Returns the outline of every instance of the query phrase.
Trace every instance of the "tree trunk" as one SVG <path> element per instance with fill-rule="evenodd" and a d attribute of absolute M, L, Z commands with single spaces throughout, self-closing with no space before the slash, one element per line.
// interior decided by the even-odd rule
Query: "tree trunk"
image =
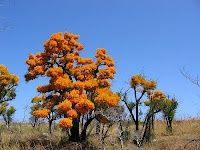
<path fill-rule="evenodd" d="M 151 124 L 152 127 L 153 132 L 154 131 L 154 127 L 155 115 L 153 113 L 151 121 L 152 125 Z"/>
<path fill-rule="evenodd" d="M 49 120 L 49 125 L 48 129 L 50 134 L 52 134 L 52 126 L 53 120 Z"/>
<path fill-rule="evenodd" d="M 168 129 L 166 129 L 168 133 L 170 133 L 171 135 L 172 131 L 172 120 L 168 117 L 166 117 L 167 127 L 166 128 Z"/>
<path fill-rule="evenodd" d="M 119 130 L 120 134 L 119 138 L 120 140 L 121 150 L 125 149 L 124 148 L 124 143 L 123 145 L 124 137 L 124 133 L 121 120 L 120 119 Z"/>
<path fill-rule="evenodd" d="M 105 143 L 106 142 L 102 141 L 102 148 L 100 149 L 105 150 L 106 150 Z"/>
<path fill-rule="evenodd" d="M 136 116 L 135 121 L 136 131 L 140 130 L 139 129 L 139 105 L 137 101 L 136 103 Z"/>
<path fill-rule="evenodd" d="M 78 118 L 77 118 L 73 120 L 73 125 L 71 129 L 70 130 L 71 134 L 69 138 L 69 141 L 76 142 L 80 142 L 79 127 L 79 123 L 80 119 Z"/>
<path fill-rule="evenodd" d="M 10 123 L 9 119 L 7 122 L 6 120 L 6 125 L 7 129 L 9 129 Z"/>
<path fill-rule="evenodd" d="M 33 128 L 35 128 L 38 120 L 35 116 L 34 119 L 34 121 L 32 125 Z"/>
<path fill-rule="evenodd" d="M 154 119 L 153 115 L 155 114 L 152 115 L 150 112 L 147 116 L 145 124 L 145 130 L 143 134 L 142 141 L 141 139 L 140 145 L 141 145 L 145 142 L 151 142 L 153 138 L 154 134 L 153 132 L 153 128 L 152 124 L 153 126 L 152 122 Z"/>
<path fill-rule="evenodd" d="M 86 139 L 86 137 L 87 133 L 86 135 L 87 129 L 87 128 L 92 121 L 93 121 L 94 117 L 93 117 L 89 119 L 88 119 L 84 126 L 84 127 L 81 133 L 81 141 L 85 141 Z"/>
<path fill-rule="evenodd" d="M 169 124 L 169 128 L 171 134 L 172 132 L 172 121 L 170 119 Z"/>

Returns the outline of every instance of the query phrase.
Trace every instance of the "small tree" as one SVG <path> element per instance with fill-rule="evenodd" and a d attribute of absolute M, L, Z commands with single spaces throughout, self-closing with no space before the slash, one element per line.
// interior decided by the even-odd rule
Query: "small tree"
<path fill-rule="evenodd" d="M 178 107 L 178 103 L 176 99 L 174 98 L 171 99 L 167 98 L 166 98 L 164 103 L 163 106 L 162 110 L 164 118 L 166 122 L 166 125 L 167 123 L 166 129 L 168 133 L 172 134 L 172 123 L 174 119 L 177 107 Z"/>
<path fill-rule="evenodd" d="M 29 122 L 32 126 L 34 128 L 38 126 L 39 126 L 39 118 L 36 117 L 32 115 L 32 111 L 31 113 L 31 115 L 29 119 Z M 31 109 L 32 110 L 32 106 Z"/>
<path fill-rule="evenodd" d="M 6 125 L 9 129 L 10 122 L 12 121 L 12 117 L 16 110 L 15 109 L 13 106 L 9 107 L 7 106 L 9 105 L 8 102 L 9 101 L 13 100 L 16 96 L 16 94 L 15 90 L 17 85 L 18 85 L 19 79 L 15 74 L 10 73 L 6 67 L 4 65 L 0 64 L 0 113 L 3 117 L 3 118 L 6 123 Z"/>
<path fill-rule="evenodd" d="M 172 133 L 172 122 L 174 118 L 176 110 L 178 104 L 176 100 L 174 99 L 171 100 L 168 98 L 166 96 L 163 92 L 159 91 L 154 91 L 153 93 L 149 95 L 149 100 L 145 101 L 145 105 L 149 107 L 149 110 L 145 119 L 144 124 L 144 132 L 143 137 L 141 143 L 141 145 L 144 141 L 147 142 L 151 142 L 151 141 L 154 136 L 154 117 L 158 112 L 162 112 L 167 123 L 167 131 L 171 133 Z"/>
<path fill-rule="evenodd" d="M 144 130 L 141 142 L 140 143 L 142 146 L 143 142 L 151 142 L 154 136 L 154 120 L 155 114 L 156 114 L 162 110 L 164 105 L 165 105 L 165 100 L 166 96 L 165 95 L 162 91 L 157 90 L 155 91 L 151 92 L 153 93 L 147 93 L 149 94 L 148 97 L 149 99 L 144 102 L 146 106 L 150 107 L 149 108 L 148 112 L 145 118 L 144 124 L 143 126 Z"/>
<path fill-rule="evenodd" d="M 13 100 L 16 96 L 15 90 L 17 85 L 18 85 L 19 80 L 18 76 L 15 75 L 9 72 L 8 70 L 4 65 L 0 64 L 0 103 L 7 102 Z"/>
<path fill-rule="evenodd" d="M 4 120 L 6 124 L 6 127 L 9 128 L 10 126 L 11 121 L 12 123 L 12 118 L 16 110 L 13 106 L 7 107 L 10 105 L 6 102 L 4 102 L 0 104 L 0 115 L 2 115 Z"/>
<path fill-rule="evenodd" d="M 44 52 L 35 55 L 31 54 L 26 62 L 29 66 L 27 74 L 25 75 L 26 81 L 32 80 L 40 76 L 44 76 L 49 77 L 49 83 L 46 85 L 42 85 L 37 88 L 38 92 L 43 94 L 47 99 L 48 97 L 50 102 L 56 94 L 56 100 L 53 104 L 55 108 L 62 112 L 62 118 L 59 122 L 59 126 L 62 128 L 70 128 L 70 136 L 69 140 L 78 142 L 86 140 L 86 132 L 87 128 L 92 121 L 95 117 L 95 112 L 98 107 L 103 105 L 108 108 L 116 106 L 118 103 L 120 98 L 116 93 L 112 92 L 111 87 L 110 80 L 114 78 L 115 71 L 114 62 L 112 58 L 106 54 L 106 50 L 102 48 L 97 49 L 95 57 L 97 58 L 94 60 L 90 58 L 84 58 L 79 55 L 80 51 L 84 49 L 84 46 L 78 42 L 79 36 L 69 33 L 56 33 L 51 36 L 44 44 Z M 51 111 L 46 108 L 44 108 L 37 112 L 39 112 L 44 115 L 48 116 Z M 87 116 L 85 121 L 84 122 L 83 129 L 80 134 L 80 118 L 85 118 L 82 116 Z"/>
<path fill-rule="evenodd" d="M 139 129 L 139 121 L 140 123 L 139 116 L 139 107 L 141 104 L 142 99 L 148 91 L 154 90 L 156 87 L 156 82 L 153 80 L 148 80 L 143 77 L 145 76 L 139 75 L 134 75 L 131 79 L 130 86 L 131 84 L 131 87 L 134 91 L 134 97 L 135 101 L 133 102 L 128 101 L 127 94 L 127 92 L 125 92 L 122 96 L 122 100 L 125 104 L 135 124 L 136 131 L 140 130 Z M 135 112 L 134 114 L 134 110 L 135 108 Z"/>
<path fill-rule="evenodd" d="M 33 106 L 31 107 L 32 113 L 31 111 L 32 116 L 36 119 L 34 120 L 37 121 L 37 119 L 42 118 L 46 118 L 48 121 L 49 126 L 48 124 L 49 133 L 52 134 L 52 125 L 53 121 L 57 119 L 59 116 L 60 118 L 59 112 L 55 108 L 53 103 L 55 103 L 56 97 L 56 95 L 54 95 L 54 98 L 51 98 L 51 102 L 49 99 L 44 96 L 37 96 L 32 99 Z"/>

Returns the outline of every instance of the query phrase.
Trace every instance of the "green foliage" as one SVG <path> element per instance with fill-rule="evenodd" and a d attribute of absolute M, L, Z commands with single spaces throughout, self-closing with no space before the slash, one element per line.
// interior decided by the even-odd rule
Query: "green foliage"
<path fill-rule="evenodd" d="M 177 100 L 173 99 L 172 100 L 170 99 L 165 99 L 165 102 L 162 110 L 165 117 L 166 116 L 167 116 L 172 119 L 174 118 L 176 110 L 178 106 L 178 104 Z"/>
<path fill-rule="evenodd" d="M 8 103 L 5 102 L 1 104 L 0 109 L 0 115 L 5 114 L 7 109 Z"/>
<path fill-rule="evenodd" d="M 7 111 L 7 115 L 10 116 L 14 114 L 16 110 L 12 105 Z"/>
<path fill-rule="evenodd" d="M 8 128 L 11 121 L 12 121 L 12 117 L 13 115 L 16 111 L 16 109 L 12 106 L 9 107 L 9 104 L 6 102 L 4 102 L 0 104 L 0 114 L 3 118 Z"/>

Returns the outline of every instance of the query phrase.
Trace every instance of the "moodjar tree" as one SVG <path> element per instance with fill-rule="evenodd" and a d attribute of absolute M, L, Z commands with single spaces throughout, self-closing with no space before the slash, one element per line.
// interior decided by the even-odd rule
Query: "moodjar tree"
<path fill-rule="evenodd" d="M 139 116 L 139 108 L 143 102 L 142 101 L 144 97 L 145 97 L 148 92 L 153 91 L 156 87 L 156 82 L 153 80 L 149 80 L 145 79 L 145 77 L 139 74 L 135 74 L 137 75 L 132 76 L 130 83 L 131 87 L 134 91 L 134 101 L 128 101 L 127 93 L 121 95 L 124 95 L 120 97 L 122 97 L 122 100 L 127 108 L 130 114 L 132 119 L 133 119 L 135 126 L 135 130 L 138 131 L 139 131 L 139 121 L 140 123 Z M 135 110 L 135 114 L 134 112 Z"/>
<path fill-rule="evenodd" d="M 4 65 L 0 64 L 0 115 L 3 116 L 4 121 L 6 122 L 6 125 L 9 129 L 10 122 L 12 121 L 12 117 L 16 110 L 13 106 L 9 107 L 8 108 L 9 103 L 8 102 L 12 100 L 16 97 L 16 86 L 17 86 L 19 81 L 19 77 L 17 75 L 10 73 L 8 69 Z"/>
<path fill-rule="evenodd" d="M 102 48 L 98 48 L 95 55 L 96 59 L 88 58 L 84 58 L 79 55 L 80 51 L 84 49 L 84 45 L 78 42 L 79 36 L 69 33 L 56 33 L 51 36 L 44 44 L 44 51 L 40 53 L 35 54 L 30 54 L 26 62 L 28 65 L 28 71 L 25 77 L 26 81 L 33 80 L 40 76 L 48 77 L 50 82 L 45 85 L 39 85 L 36 90 L 43 95 L 48 102 L 49 103 L 44 103 L 43 108 L 37 110 L 32 113 L 39 117 L 44 117 L 48 116 L 51 111 L 49 109 L 53 108 L 58 110 L 61 114 L 61 118 L 58 125 L 62 128 L 68 129 L 70 130 L 69 141 L 81 141 L 86 140 L 86 133 L 88 125 L 95 119 L 95 112 L 99 107 L 103 107 L 107 108 L 116 106 L 120 99 L 118 95 L 112 91 L 110 87 L 111 85 L 110 80 L 114 78 L 115 70 L 114 62 L 112 58 L 106 54 L 106 50 Z M 81 118 L 84 118 L 82 131 L 80 131 L 80 122 Z M 47 106 L 51 103 L 51 107 Z"/>
<path fill-rule="evenodd" d="M 9 72 L 9 71 L 4 65 L 0 64 L 0 104 L 4 102 L 7 102 L 12 100 L 16 97 L 16 93 L 15 91 L 19 81 L 19 77 L 16 75 Z"/>
<path fill-rule="evenodd" d="M 35 96 L 32 100 L 31 112 L 32 116 L 34 120 L 33 121 L 33 127 L 35 127 L 39 120 L 37 119 L 41 118 L 49 120 L 48 121 L 49 126 L 48 127 L 50 135 L 52 132 L 52 127 L 53 121 L 59 118 L 60 117 L 60 113 L 56 108 L 54 104 L 55 103 L 54 101 L 58 98 L 57 95 L 55 95 L 51 97 L 47 98 L 43 95 L 39 96 Z"/>

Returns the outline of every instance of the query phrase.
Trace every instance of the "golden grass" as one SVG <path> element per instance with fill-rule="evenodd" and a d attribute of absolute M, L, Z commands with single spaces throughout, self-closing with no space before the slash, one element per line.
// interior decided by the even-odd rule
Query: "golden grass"
<path fill-rule="evenodd" d="M 64 150 L 65 149 L 73 149 L 74 146 L 69 145 L 63 146 L 62 144 L 61 148 L 59 144 L 63 136 L 63 134 L 59 128 L 55 128 L 53 135 L 48 135 L 48 130 L 45 124 L 34 130 L 30 124 L 22 124 L 18 123 L 12 125 L 10 130 L 8 130 L 2 125 L 0 125 L 0 150 L 55 150 L 62 149 L 62 145 Z M 144 145 L 140 150 L 182 150 L 186 149 L 191 150 L 196 150 L 200 149 L 200 120 L 196 119 L 187 120 L 175 121 L 173 125 L 173 135 L 168 135 L 165 130 L 165 122 L 160 121 L 156 121 L 155 126 L 155 139 L 152 143 Z M 120 142 L 117 138 L 118 134 L 117 125 L 114 125 L 109 131 L 108 136 L 105 141 L 106 141 L 106 150 L 121 150 Z M 93 133 L 92 133 L 88 140 L 92 148 L 86 148 L 93 150 L 97 149 L 101 149 L 100 137 Z M 131 141 L 132 140 L 127 140 L 129 141 L 124 142 L 124 150 L 132 150 L 137 149 Z M 128 130 L 133 137 L 134 125 L 129 125 Z"/>
<path fill-rule="evenodd" d="M 189 149 L 196 150 L 200 149 L 200 140 L 194 141 L 192 142 L 191 140 L 200 138 L 200 120 L 197 120 L 193 119 L 191 120 L 185 120 L 175 121 L 173 125 L 173 134 L 171 135 L 166 134 L 165 127 L 165 122 L 160 121 L 155 123 L 155 131 L 156 139 L 150 144 L 144 146 L 144 149 L 151 150 L 162 150 L 160 149 L 169 150 L 179 150 L 186 149 L 191 150 Z"/>

